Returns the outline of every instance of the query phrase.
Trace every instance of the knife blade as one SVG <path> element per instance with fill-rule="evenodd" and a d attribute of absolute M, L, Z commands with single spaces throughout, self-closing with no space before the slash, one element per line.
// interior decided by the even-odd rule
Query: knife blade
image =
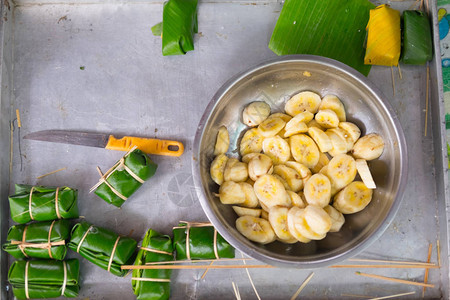
<path fill-rule="evenodd" d="M 183 143 L 176 141 L 155 139 L 129 136 L 125 136 L 121 138 L 117 138 L 112 135 L 92 132 L 67 131 L 63 130 L 45 130 L 43 131 L 34 132 L 24 136 L 24 139 L 69 144 L 104 148 L 109 150 L 128 151 L 131 147 L 135 146 L 142 151 L 149 154 L 173 156 L 180 156 L 184 151 Z"/>

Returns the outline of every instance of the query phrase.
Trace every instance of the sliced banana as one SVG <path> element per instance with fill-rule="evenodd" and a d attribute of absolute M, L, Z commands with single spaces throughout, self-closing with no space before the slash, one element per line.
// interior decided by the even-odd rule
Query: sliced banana
<path fill-rule="evenodd" d="M 330 151 L 333 147 L 332 143 L 330 139 L 326 133 L 320 129 L 316 127 L 309 127 L 308 132 L 309 136 L 313 139 L 319 148 L 319 149 L 322 153 Z"/>
<path fill-rule="evenodd" d="M 354 123 L 348 122 L 340 122 L 338 126 L 340 128 L 346 131 L 352 139 L 354 145 L 359 138 L 361 134 L 361 132 L 359 128 Z"/>
<path fill-rule="evenodd" d="M 247 164 L 239 161 L 238 159 L 234 158 L 229 158 L 225 167 L 224 174 L 224 181 L 228 181 L 241 182 L 246 181 L 248 178 L 248 168 Z"/>
<path fill-rule="evenodd" d="M 336 156 L 332 158 L 327 166 L 327 176 L 329 177 L 333 187 L 337 190 L 342 189 L 355 179 L 356 173 L 357 173 L 355 160 L 350 156 L 346 154 L 342 154 Z"/>
<path fill-rule="evenodd" d="M 264 154 L 265 154 L 271 158 L 274 164 L 283 164 L 288 161 L 291 155 L 291 151 L 288 142 L 279 136 L 272 136 L 274 137 L 265 138 L 263 142 L 263 150 Z"/>
<path fill-rule="evenodd" d="M 249 153 L 245 155 L 244 155 L 241 160 L 243 160 L 241 161 L 248 164 L 252 158 L 256 157 L 262 153 Z"/>
<path fill-rule="evenodd" d="M 364 159 L 368 161 L 380 157 L 383 152 L 385 143 L 380 135 L 373 133 L 367 135 L 360 138 L 355 144 L 352 151 L 355 158 L 360 158 Z"/>
<path fill-rule="evenodd" d="M 271 114 L 268 118 L 268 119 L 279 118 L 280 118 L 287 123 L 292 119 L 292 117 L 286 114 L 282 113 L 273 113 L 275 114 Z"/>
<path fill-rule="evenodd" d="M 295 116 L 304 111 L 308 111 L 312 113 L 316 113 L 321 103 L 321 99 L 319 95 L 313 92 L 308 91 L 304 91 L 299 93 L 295 95 L 287 101 L 285 105 L 285 109 L 286 113 L 292 116 Z"/>
<path fill-rule="evenodd" d="M 286 190 L 281 181 L 272 175 L 262 175 L 259 179 L 255 181 L 254 188 L 255 194 L 263 206 L 263 204 L 268 208 L 275 206 L 290 206 L 290 199 L 287 194 Z"/>
<path fill-rule="evenodd" d="M 226 204 L 241 204 L 245 202 L 246 200 L 246 196 L 243 190 L 242 189 L 241 185 L 232 181 L 226 181 L 220 186 L 219 191 L 219 196 L 221 203 Z"/>
<path fill-rule="evenodd" d="M 315 173 L 319 173 L 322 168 L 328 164 L 330 160 L 329 160 L 328 156 L 324 153 L 320 153 L 319 161 L 316 166 L 311 169 L 312 172 Z"/>
<path fill-rule="evenodd" d="M 294 117 L 293 120 L 295 119 L 296 121 L 301 122 L 308 123 L 314 119 L 314 114 L 307 110 L 302 112 L 301 112 Z"/>
<path fill-rule="evenodd" d="M 240 154 L 243 156 L 250 153 L 258 153 L 262 151 L 262 146 L 264 138 L 259 132 L 257 128 L 253 128 L 248 130 L 247 130 L 243 136 L 240 143 Z"/>
<path fill-rule="evenodd" d="M 320 155 L 320 151 L 314 141 L 309 137 L 303 134 L 300 134 L 289 137 L 289 142 L 291 150 L 292 155 L 296 161 L 302 163 L 308 168 L 312 168 L 318 163 Z"/>
<path fill-rule="evenodd" d="M 304 211 L 304 216 L 305 220 L 313 232 L 320 234 L 326 234 L 330 229 L 332 225 L 332 221 L 331 218 L 325 210 L 321 207 L 313 205 L 308 205 Z"/>
<path fill-rule="evenodd" d="M 303 243 L 309 243 L 311 240 L 307 238 L 301 234 L 299 232 L 296 228 L 296 223 L 300 221 L 298 220 L 297 220 L 296 216 L 298 213 L 303 211 L 303 209 L 293 206 L 295 207 L 290 208 L 288 212 L 287 218 L 288 224 L 288 229 L 291 235 L 299 241 Z"/>
<path fill-rule="evenodd" d="M 287 193 L 288 189 L 289 191 L 290 189 L 289 185 L 286 180 L 279 175 L 277 174 L 271 174 L 280 181 L 283 185 Z"/>
<path fill-rule="evenodd" d="M 248 183 L 244 182 L 239 182 L 238 184 L 240 185 L 245 195 L 245 201 L 240 205 L 249 208 L 254 208 L 259 206 L 259 201 L 254 191 L 253 186 Z"/>
<path fill-rule="evenodd" d="M 269 118 L 267 119 L 261 123 L 259 125 L 257 128 L 260 134 L 261 135 L 265 138 L 276 136 L 285 126 L 286 122 L 284 121 L 280 118 Z"/>
<path fill-rule="evenodd" d="M 300 209 L 300 211 L 297 211 L 294 217 L 294 225 L 296 230 L 303 236 L 311 240 L 320 240 L 324 238 L 325 238 L 326 234 L 321 234 L 314 232 L 306 220 L 305 215 L 305 209 Z"/>
<path fill-rule="evenodd" d="M 342 213 L 337 210 L 332 206 L 328 205 L 323 209 L 327 212 L 331 219 L 332 224 L 329 231 L 332 232 L 338 232 L 341 228 L 345 222 L 345 219 Z"/>
<path fill-rule="evenodd" d="M 285 207 L 275 206 L 270 208 L 268 216 L 270 225 L 271 225 L 276 235 L 281 241 L 286 242 L 292 242 L 293 236 L 290 234 L 287 222 L 287 217 L 289 208 Z"/>
<path fill-rule="evenodd" d="M 303 122 L 292 122 L 296 118 L 294 118 L 289 122 L 287 123 L 285 128 L 284 131 L 283 137 L 285 137 L 286 138 L 299 133 L 304 133 L 308 132 L 308 126 Z"/>
<path fill-rule="evenodd" d="M 319 110 L 315 116 L 315 120 L 323 127 L 326 128 L 333 128 L 338 127 L 339 121 L 339 119 L 337 115 L 333 110 L 329 109 L 325 109 L 323 110 Z"/>
<path fill-rule="evenodd" d="M 267 220 L 261 218 L 257 218 L 250 216 L 239 217 L 236 221 L 236 227 L 238 231 L 248 239 L 254 242 L 265 244 L 275 241 L 276 237 L 274 232 L 270 224 Z"/>
<path fill-rule="evenodd" d="M 328 176 L 327 173 L 328 165 L 323 166 L 320 170 L 319 173 L 324 175 L 327 176 Z"/>
<path fill-rule="evenodd" d="M 264 210 L 262 210 L 261 213 L 261 218 L 267 220 L 268 220 L 268 211 Z"/>
<path fill-rule="evenodd" d="M 256 218 L 260 218 L 262 210 L 262 209 L 249 208 L 237 206 L 232 206 L 233 209 L 239 217 L 246 216 L 251 216 Z"/>
<path fill-rule="evenodd" d="M 338 155 L 347 153 L 348 147 L 347 141 L 342 137 L 333 131 L 328 130 L 325 132 L 330 139 L 333 146 L 333 148 L 329 151 L 327 152 L 333 157 Z"/>
<path fill-rule="evenodd" d="M 312 174 L 311 170 L 304 165 L 296 161 L 289 161 L 284 164 L 287 166 L 294 169 L 295 170 L 299 173 L 303 183 L 307 181 L 312 175 Z"/>
<path fill-rule="evenodd" d="M 228 157 L 224 154 L 220 154 L 215 158 L 211 164 L 210 170 L 210 174 L 213 181 L 220 185 L 224 182 L 224 172 L 228 159 Z"/>
<path fill-rule="evenodd" d="M 250 161 L 248 163 L 248 169 L 249 177 L 254 181 L 255 181 L 260 177 L 263 175 L 268 174 L 272 174 L 273 170 L 273 163 L 272 159 L 268 156 L 267 155 L 258 153 L 257 155 L 253 156 L 252 157 Z"/>
<path fill-rule="evenodd" d="M 370 202 L 372 198 L 372 190 L 366 187 L 364 183 L 360 181 L 354 181 L 347 186 L 335 196 L 334 200 L 333 205 L 337 210 L 344 214 L 350 214 L 358 212 L 364 209 Z"/>
<path fill-rule="evenodd" d="M 288 190 L 295 192 L 296 192 L 300 191 L 303 187 L 303 182 L 300 175 L 296 170 L 285 165 L 275 165 L 273 169 L 273 173 L 278 175 L 284 179 L 288 185 Z"/>
<path fill-rule="evenodd" d="M 367 163 L 364 159 L 356 159 L 356 168 L 364 184 L 370 189 L 375 189 L 376 185 L 374 181 L 371 173 Z"/>
<path fill-rule="evenodd" d="M 352 138 L 348 133 L 347 131 L 337 127 L 338 128 L 329 129 L 326 131 L 332 132 L 338 135 L 343 139 L 346 141 L 347 147 L 347 152 L 353 149 L 354 143 Z"/>
<path fill-rule="evenodd" d="M 311 121 L 307 123 L 308 128 L 315 127 L 320 129 L 324 131 L 327 130 L 319 124 L 314 118 L 312 121 L 311 119 Z"/>
<path fill-rule="evenodd" d="M 304 196 L 303 192 L 296 193 L 292 191 L 287 190 L 287 192 L 290 198 L 292 206 L 295 206 L 301 208 L 305 208 L 307 204 L 306 200 L 304 197 Z"/>
<path fill-rule="evenodd" d="M 216 141 L 215 147 L 214 154 L 215 155 L 223 154 L 227 152 L 230 144 L 229 135 L 227 128 L 225 126 L 221 126 L 218 131 Z"/>
<path fill-rule="evenodd" d="M 305 184 L 303 193 L 308 204 L 317 206 L 324 207 L 329 204 L 331 197 L 331 185 L 330 181 L 328 177 L 322 174 L 314 174 Z"/>
<path fill-rule="evenodd" d="M 346 115 L 345 108 L 343 104 L 337 96 L 333 95 L 326 95 L 326 96 L 322 98 L 321 104 L 319 108 L 319 110 L 329 109 L 335 112 L 340 122 L 345 122 L 346 120 Z"/>
<path fill-rule="evenodd" d="M 243 113 L 243 123 L 249 127 L 253 127 L 258 125 L 264 121 L 269 116 L 271 111 L 270 106 L 266 103 L 261 101 L 257 101 L 251 103 L 244 108 Z"/>

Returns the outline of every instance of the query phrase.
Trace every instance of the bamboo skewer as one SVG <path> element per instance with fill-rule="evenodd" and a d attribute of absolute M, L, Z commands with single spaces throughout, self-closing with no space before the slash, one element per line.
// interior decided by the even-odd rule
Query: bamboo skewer
<path fill-rule="evenodd" d="M 401 68 L 399 63 L 398 66 L 399 78 L 402 79 L 402 73 Z"/>
<path fill-rule="evenodd" d="M 430 242 L 428 252 L 427 260 L 429 263 L 431 259 L 432 249 L 432 245 Z M 424 283 L 427 283 L 428 280 L 429 268 L 426 268 L 424 278 Z M 426 287 L 423 287 L 422 294 L 422 298 L 424 298 L 425 290 L 426 292 Z"/>
<path fill-rule="evenodd" d="M 425 117 L 425 123 L 424 134 L 425 138 L 427 135 L 428 119 L 428 115 L 429 97 L 429 71 L 430 73 L 429 63 L 427 63 L 426 81 L 426 100 Z"/>
<path fill-rule="evenodd" d="M 295 300 L 298 296 L 300 293 L 312 278 L 314 276 L 314 272 L 310 274 L 305 280 L 296 292 L 291 298 L 290 300 Z"/>
<path fill-rule="evenodd" d="M 440 251 L 440 242 L 441 241 L 437 240 L 437 250 L 438 262 L 438 266 L 441 266 L 441 262 Z"/>
<path fill-rule="evenodd" d="M 260 268 L 275 268 L 274 266 L 268 265 L 211 265 L 156 265 L 141 265 L 137 266 L 133 265 L 123 265 L 120 269 L 125 270 L 132 269 L 130 270 L 139 269 L 143 270 L 148 269 L 208 269 L 206 268 L 213 269 L 243 269 L 247 268 L 251 269 Z"/>
<path fill-rule="evenodd" d="M 61 168 L 50 172 L 39 176 L 37 177 L 36 178 L 36 179 L 40 179 L 45 177 L 56 173 L 61 171 L 66 170 L 66 167 L 62 168 Z"/>
<path fill-rule="evenodd" d="M 203 280 L 208 272 L 209 270 L 209 268 L 207 268 L 204 272 L 201 277 L 201 280 Z M 210 266 L 213 265 L 214 261 L 211 261 Z"/>
<path fill-rule="evenodd" d="M 258 292 L 257 291 L 251 276 L 250 275 L 250 271 L 249 273 L 248 269 L 245 269 L 250 282 L 253 289 L 258 299 L 258 300 L 262 300 L 261 299 Z M 242 251 L 241 254 L 244 265 L 246 265 L 246 261 L 243 256 Z"/>
<path fill-rule="evenodd" d="M 214 262 L 223 262 L 234 261 L 249 260 L 253 260 L 253 258 L 231 258 L 229 259 L 224 258 L 220 259 L 214 259 L 194 260 L 177 260 L 173 261 L 155 262 L 149 262 L 145 264 L 148 265 L 158 265 L 173 264 L 192 263 Z"/>
<path fill-rule="evenodd" d="M 241 300 L 240 294 L 237 284 L 236 285 L 233 281 L 232 283 L 232 286 L 237 300 Z"/>
<path fill-rule="evenodd" d="M 405 264 L 407 265 L 403 265 L 397 264 L 399 265 L 394 264 L 390 265 L 366 265 L 363 264 L 359 265 L 338 265 L 330 266 L 330 268 L 387 268 L 385 269 L 392 268 L 415 269 L 420 269 L 424 268 L 429 269 L 436 269 L 440 267 L 435 265 L 430 266 L 418 265 L 411 265 Z"/>
<path fill-rule="evenodd" d="M 409 285 L 422 286 L 433 288 L 436 286 L 433 284 L 427 284 L 422 282 L 418 282 L 405 280 L 388 277 L 372 274 L 363 273 L 359 272 L 356 272 L 357 275 L 378 279 L 395 282 Z"/>
<path fill-rule="evenodd" d="M 398 264 L 413 265 L 434 266 L 436 266 L 436 264 L 424 262 L 406 261 L 384 260 L 370 259 L 348 259 L 348 261 L 359 262 L 365 262 L 384 263 Z"/>
<path fill-rule="evenodd" d="M 372 298 L 369 300 L 377 300 L 388 299 L 398 297 L 409 295 L 415 294 L 417 292 L 406 292 L 408 293 L 404 293 L 392 295 L 382 297 Z"/>
<path fill-rule="evenodd" d="M 394 98 L 395 96 L 395 84 L 394 73 L 392 65 L 391 68 L 391 77 L 392 83 L 393 93 Z"/>
<path fill-rule="evenodd" d="M 370 299 L 371 297 L 366 295 L 362 295 L 350 294 L 341 294 L 341 297 L 348 297 L 361 298 L 365 298 Z"/>

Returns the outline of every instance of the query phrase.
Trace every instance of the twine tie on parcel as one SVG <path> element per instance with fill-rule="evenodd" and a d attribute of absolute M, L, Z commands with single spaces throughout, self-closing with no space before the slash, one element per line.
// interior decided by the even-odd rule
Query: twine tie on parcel
<path fill-rule="evenodd" d="M 62 218 L 59 209 L 59 204 L 58 206 L 59 200 L 59 187 L 57 187 L 55 193 L 55 209 L 58 220 Z M 29 200 L 28 202 L 29 210 L 28 210 L 31 220 L 35 220 L 32 213 L 32 196 L 35 189 L 34 185 L 30 190 Z"/>
<path fill-rule="evenodd" d="M 116 240 L 113 248 L 112 251 L 108 265 L 107 271 L 110 272 L 111 266 L 113 260 L 114 254 L 116 250 L 118 243 L 120 239 L 120 236 L 118 236 Z"/>
<path fill-rule="evenodd" d="M 218 251 L 217 246 L 217 231 L 215 227 L 210 223 L 194 222 L 180 221 L 180 223 L 183 223 L 187 225 L 184 227 L 174 227 L 174 229 L 179 228 L 186 228 L 186 256 L 188 260 L 191 260 L 190 249 L 190 242 L 189 244 L 190 236 L 190 228 L 193 227 L 213 227 L 214 229 L 214 235 L 213 246 L 214 252 L 216 259 L 219 259 Z"/>

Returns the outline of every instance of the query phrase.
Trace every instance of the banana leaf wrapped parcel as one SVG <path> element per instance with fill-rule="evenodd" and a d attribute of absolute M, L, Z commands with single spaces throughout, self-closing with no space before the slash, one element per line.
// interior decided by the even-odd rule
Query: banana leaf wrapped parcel
<path fill-rule="evenodd" d="M 3 250 L 7 252 L 17 259 L 29 258 L 50 259 L 62 260 L 65 258 L 67 251 L 66 241 L 70 236 L 70 223 L 66 220 L 55 220 L 53 221 L 39 222 L 26 225 L 16 225 L 11 227 L 8 232 L 7 239 L 8 242 L 2 246 Z"/>
<path fill-rule="evenodd" d="M 108 203 L 118 207 L 120 207 L 144 182 L 155 174 L 157 168 L 157 164 L 153 163 L 151 159 L 143 152 L 138 149 L 134 148 L 127 153 L 109 170 L 101 177 L 99 181 L 91 190 L 91 191 L 95 190 L 95 194 L 97 195 Z"/>
<path fill-rule="evenodd" d="M 131 264 L 133 258 L 133 254 L 136 248 L 137 242 L 132 238 L 120 236 L 112 231 L 92 225 L 86 222 L 81 222 L 74 226 L 71 233 L 71 239 L 69 243 L 69 248 L 74 251 L 75 251 L 88 260 L 98 266 L 117 276 L 124 276 L 127 271 L 125 270 L 121 270 L 121 266 L 125 264 Z"/>
<path fill-rule="evenodd" d="M 42 298 L 54 298 L 62 296 L 69 297 L 77 297 L 79 290 L 79 262 L 76 258 L 64 261 L 46 260 L 16 261 L 12 263 L 8 273 L 8 278 L 13 290 L 14 296 L 19 299 Z"/>
<path fill-rule="evenodd" d="M 176 259 L 179 260 L 214 259 L 225 258 L 234 258 L 235 254 L 234 249 L 217 231 L 211 223 L 200 223 L 180 222 L 179 226 L 173 228 L 173 233 L 174 247 L 176 251 Z"/>
<path fill-rule="evenodd" d="M 404 64 L 422 65 L 432 59 L 433 54 L 432 37 L 430 24 L 430 20 L 425 12 L 419 11 L 408 10 L 403 12 L 403 29 L 402 58 Z"/>
<path fill-rule="evenodd" d="M 139 300 L 162 300 L 169 299 L 170 295 L 170 279 L 172 271 L 163 269 L 159 270 L 150 270 L 152 269 L 140 270 L 135 269 L 132 274 L 132 285 L 134 293 Z M 135 265 L 143 265 L 147 263 L 156 262 L 173 261 L 173 247 L 171 238 L 167 235 L 163 235 L 151 229 L 149 229 L 146 233 L 135 261 Z"/>
<path fill-rule="evenodd" d="M 22 224 L 32 221 L 49 221 L 57 219 L 64 219 L 77 218 L 79 215 L 77 203 L 77 190 L 69 187 L 47 187 L 16 184 L 15 187 L 15 194 L 9 197 L 9 201 L 12 221 Z"/>

